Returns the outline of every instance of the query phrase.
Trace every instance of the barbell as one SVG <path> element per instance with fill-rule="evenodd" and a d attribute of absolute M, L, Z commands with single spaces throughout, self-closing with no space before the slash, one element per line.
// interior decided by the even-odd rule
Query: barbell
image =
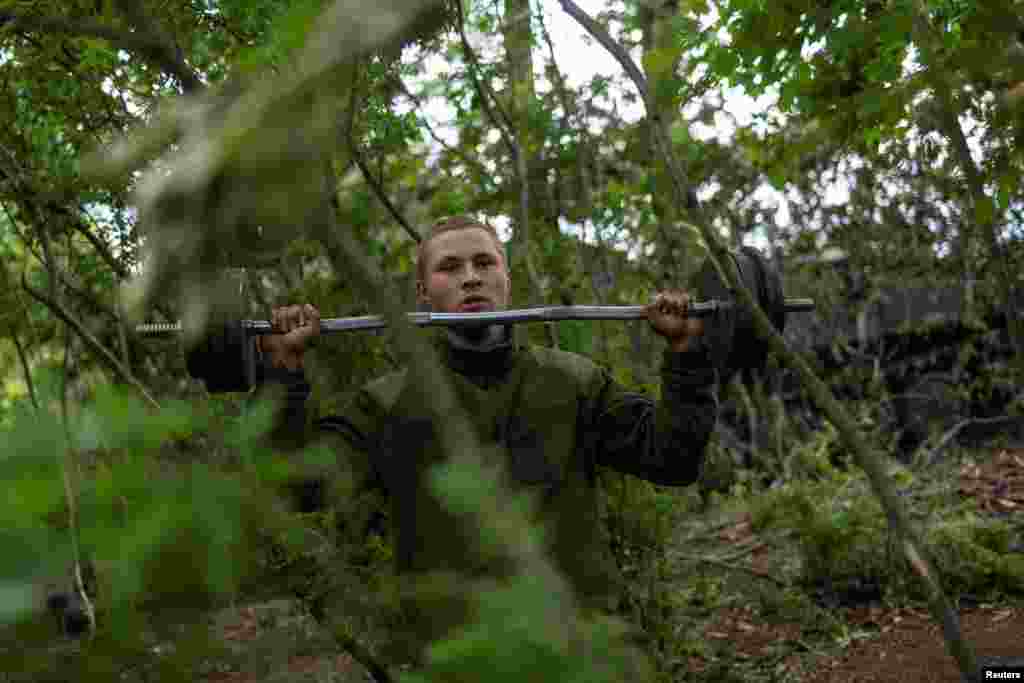
<path fill-rule="evenodd" d="M 723 382 L 728 381 L 737 371 L 764 368 L 769 348 L 756 335 L 751 314 L 737 303 L 731 291 L 710 262 L 706 262 L 690 282 L 690 291 L 703 299 L 690 305 L 688 315 L 705 319 L 705 344 Z M 209 392 L 246 391 L 257 381 L 253 336 L 276 333 L 269 320 L 234 320 L 209 333 L 188 352 L 188 370 L 192 376 L 205 381 Z M 570 305 L 469 313 L 412 312 L 406 316 L 413 325 L 453 327 L 490 324 L 509 324 L 574 320 L 637 320 L 646 318 L 645 305 L 610 306 Z M 756 249 L 745 247 L 731 254 L 726 266 L 749 288 L 778 331 L 783 332 L 787 314 L 814 310 L 813 299 L 784 299 L 780 275 Z M 388 325 L 382 316 L 365 316 L 321 319 L 321 334 L 380 329 Z M 135 333 L 143 336 L 176 334 L 182 331 L 181 323 L 152 323 L 136 326 Z"/>

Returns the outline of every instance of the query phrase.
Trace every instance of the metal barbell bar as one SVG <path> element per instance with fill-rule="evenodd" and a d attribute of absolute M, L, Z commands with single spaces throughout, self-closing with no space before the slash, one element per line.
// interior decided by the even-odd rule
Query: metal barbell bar
<path fill-rule="evenodd" d="M 752 312 L 734 300 L 735 291 L 722 279 L 713 263 L 705 262 L 686 287 L 706 300 L 689 304 L 688 316 L 708 319 L 704 332 L 704 348 L 722 383 L 728 383 L 737 372 L 743 371 L 746 378 L 766 368 L 769 346 L 755 331 Z M 189 350 L 186 357 L 189 374 L 206 381 L 209 392 L 247 391 L 255 384 L 258 373 L 253 344 L 247 343 L 250 338 L 277 332 L 267 320 L 235 320 L 212 326 Z M 469 313 L 410 312 L 406 314 L 408 321 L 415 326 L 454 326 L 573 320 L 639 320 L 647 317 L 646 305 L 608 306 L 576 305 L 542 307 Z M 812 311 L 815 307 L 812 299 L 785 299 L 778 266 L 751 247 L 743 247 L 731 253 L 722 266 L 731 270 L 735 279 L 748 289 L 778 332 L 783 332 L 788 313 Z M 321 332 L 325 334 L 385 328 L 389 323 L 382 315 L 321 319 Z M 135 332 L 140 335 L 176 334 L 183 330 L 180 322 L 137 325 Z"/>
<path fill-rule="evenodd" d="M 470 313 L 451 313 L 413 312 L 406 315 L 410 323 L 419 326 L 449 326 L 563 321 L 568 320 L 635 320 L 647 318 L 644 305 L 607 306 L 591 305 L 571 305 Z M 388 322 L 380 315 L 320 319 L 321 334 L 378 329 L 386 327 Z M 688 311 L 689 317 L 710 317 L 721 310 L 731 309 L 735 305 L 732 301 L 712 299 L 691 304 Z M 182 332 L 181 323 L 150 323 L 136 326 L 135 333 L 141 335 L 172 334 Z M 248 335 L 259 335 L 275 333 L 269 320 L 242 320 L 241 327 Z M 816 306 L 811 298 L 784 299 L 782 311 L 786 313 L 811 311 Z"/>

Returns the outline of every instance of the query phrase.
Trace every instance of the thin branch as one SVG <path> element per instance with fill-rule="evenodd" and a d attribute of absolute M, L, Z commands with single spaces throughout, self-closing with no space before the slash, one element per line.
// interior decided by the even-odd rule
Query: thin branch
<path fill-rule="evenodd" d="M 648 86 L 644 75 L 626 51 L 608 33 L 602 26 L 588 15 L 571 0 L 559 0 L 562 9 L 574 19 L 617 60 L 635 85 L 645 105 L 648 101 Z"/>
<path fill-rule="evenodd" d="M 62 476 L 68 508 L 68 521 L 71 541 L 74 581 L 74 587 L 85 608 L 90 627 L 90 638 L 96 634 L 94 607 L 85 589 L 81 568 L 80 532 L 78 520 L 76 484 L 81 481 L 81 475 L 75 455 L 74 442 L 69 420 L 68 401 L 68 382 L 70 370 L 71 346 L 72 336 L 65 329 L 64 340 L 60 401 L 61 422 L 64 430 L 65 442 Z M 76 475 L 72 480 L 72 473 Z"/>
<path fill-rule="evenodd" d="M 698 207 L 690 207 L 690 189 L 686 174 L 673 151 L 672 145 L 658 118 L 657 111 L 650 105 L 648 85 L 643 74 L 623 47 L 613 39 L 606 29 L 588 15 L 571 0 L 559 0 L 563 10 L 573 18 L 618 61 L 639 91 L 645 107 L 647 124 L 654 142 L 655 147 L 667 169 L 674 193 L 677 207 L 682 211 L 694 213 L 694 223 L 703 223 Z M 659 228 L 668 250 L 668 265 L 672 272 L 680 272 L 681 269 L 676 259 L 673 247 L 676 243 L 659 223 Z"/>
<path fill-rule="evenodd" d="M 919 1 L 914 3 L 915 7 L 913 26 L 927 69 L 926 74 L 932 82 L 940 105 L 938 118 L 944 133 L 951 143 L 970 191 L 968 206 L 977 212 L 978 208 L 989 201 L 985 193 L 983 173 L 972 157 L 966 136 L 961 125 L 952 92 L 952 88 L 944 77 L 934 45 L 942 45 L 943 37 L 928 23 L 928 8 Z M 999 280 L 1003 294 L 1002 299 L 1008 302 L 1011 298 L 1011 291 L 1016 273 L 1011 272 L 1008 254 L 1000 239 L 994 214 L 978 225 L 995 256 L 1001 272 Z M 1014 309 L 1007 305 L 1005 310 L 1010 321 L 1009 326 L 1014 344 L 1019 352 L 1024 351 L 1024 333 Z M 969 249 L 965 249 L 963 256 L 966 264 L 973 268 Z"/>
<path fill-rule="evenodd" d="M 943 450 L 964 430 L 970 427 L 981 426 L 1009 426 L 1021 423 L 1022 418 L 1014 416 L 1000 416 L 991 418 L 979 418 L 962 420 L 955 425 L 942 435 L 934 447 L 922 453 L 919 459 L 915 458 L 925 467 L 932 465 L 936 456 Z"/>
<path fill-rule="evenodd" d="M 85 221 L 79 220 L 74 220 L 73 225 L 90 243 L 119 278 L 126 279 L 132 277 L 127 268 L 116 259 L 110 250 L 108 245 L 104 243 L 102 239 L 91 231 Z M 91 215 L 86 211 L 84 207 L 79 207 L 82 212 L 95 222 Z M 66 212 L 70 217 L 70 211 L 64 210 Z"/>
<path fill-rule="evenodd" d="M 460 148 L 452 147 L 442 138 L 437 133 L 427 120 L 424 118 L 421 122 L 426 128 L 432 139 L 440 145 L 445 151 L 454 156 L 469 166 L 473 167 L 476 172 L 481 175 L 493 175 L 492 171 L 486 168 L 483 163 L 467 156 Z M 396 77 L 395 80 L 401 93 L 411 101 L 415 106 L 417 110 L 425 110 L 426 108 L 420 98 L 410 91 L 401 78 Z"/>
<path fill-rule="evenodd" d="M 151 407 L 159 409 L 159 405 L 150 395 L 146 389 L 117 358 L 106 349 L 73 315 L 57 302 L 53 300 L 45 294 L 32 288 L 23 273 L 22 280 L 22 287 L 32 297 L 45 305 L 59 318 L 79 335 L 93 353 L 109 365 L 121 379 L 135 388 Z"/>
<path fill-rule="evenodd" d="M 366 164 L 354 133 L 356 112 L 360 105 L 360 99 L 357 79 L 358 75 L 358 60 L 354 65 L 353 84 L 344 123 L 344 138 L 348 145 L 350 154 L 377 198 L 387 209 L 392 216 L 416 243 L 420 243 L 422 238 L 391 201 L 384 189 L 382 182 L 375 177 Z"/>
<path fill-rule="evenodd" d="M 523 148 L 516 139 L 515 128 L 510 118 L 501 107 L 498 99 L 487 83 L 478 78 L 479 63 L 465 33 L 465 19 L 461 1 L 454 2 L 456 8 L 458 29 L 464 52 L 471 65 L 467 70 L 486 117 L 498 128 L 502 139 L 508 148 L 513 159 L 520 187 L 519 208 L 520 218 L 517 232 L 527 273 L 527 278 L 535 297 L 542 301 L 544 292 L 529 252 L 529 220 L 530 206 L 528 164 Z M 545 323 L 545 327 L 551 347 L 558 348 L 557 333 L 554 323 Z M 489 105 L 492 101 L 494 105 L 494 109 Z"/>
<path fill-rule="evenodd" d="M 116 46 L 138 54 L 162 70 L 178 79 L 186 93 L 193 93 L 203 89 L 203 84 L 195 74 L 174 50 L 165 45 L 155 36 L 142 31 L 128 32 L 103 23 L 87 19 L 39 16 L 31 16 L 9 11 L 1 11 L 0 16 L 0 27 L 12 27 L 23 30 L 91 37 L 106 40 Z"/>
<path fill-rule="evenodd" d="M 374 656 L 364 645 L 348 634 L 340 633 L 335 636 L 339 643 L 352 657 L 356 661 L 367 669 L 377 683 L 390 683 L 393 679 L 385 666 L 380 662 Z"/>
<path fill-rule="evenodd" d="M 67 290 L 92 307 L 116 321 L 119 319 L 118 313 L 113 309 L 94 297 L 89 291 L 78 286 L 70 281 L 68 277 L 59 272 L 55 273 L 57 281 Z"/>
<path fill-rule="evenodd" d="M 465 20 L 461 2 L 455 2 L 459 34 L 464 53 L 469 61 L 467 72 L 480 100 L 480 104 L 486 117 L 494 126 L 498 128 L 503 140 L 514 158 L 522 155 L 522 151 L 515 139 L 514 132 L 515 128 L 510 118 L 501 106 L 497 96 L 485 81 L 478 78 L 478 73 L 481 69 L 474 50 L 468 40 L 464 27 Z M 493 102 L 494 108 L 490 107 Z"/>
<path fill-rule="evenodd" d="M 378 199 L 384 205 L 395 220 L 404 228 L 407 233 L 418 244 L 422 239 L 418 232 L 410 225 L 403 215 L 391 201 L 380 182 L 374 176 L 368 167 L 355 140 L 349 137 L 350 152 L 365 179 Z"/>
<path fill-rule="evenodd" d="M 754 569 L 734 562 L 719 560 L 720 559 L 701 556 L 683 555 L 677 555 L 676 558 L 681 560 L 709 565 L 718 568 L 731 571 L 738 571 L 746 573 L 757 578 L 769 581 L 782 588 L 788 588 L 789 584 L 773 575 L 765 574 Z"/>
<path fill-rule="evenodd" d="M 22 369 L 30 399 L 34 409 L 38 412 L 40 409 L 35 390 L 30 367 L 24 348 L 20 342 L 16 329 L 12 326 L 9 331 L 17 352 Z"/>

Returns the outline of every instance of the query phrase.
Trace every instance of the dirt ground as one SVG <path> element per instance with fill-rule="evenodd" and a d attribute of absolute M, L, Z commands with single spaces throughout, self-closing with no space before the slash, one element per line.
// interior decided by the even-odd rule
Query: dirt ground
<path fill-rule="evenodd" d="M 956 662 L 947 651 L 938 625 L 924 609 L 874 607 L 837 608 L 836 619 L 849 625 L 849 642 L 838 655 L 815 653 L 811 645 L 806 646 L 807 656 L 789 656 L 778 663 L 778 670 L 792 673 L 791 679 L 819 683 L 960 683 L 961 677 Z M 960 625 L 965 638 L 974 648 L 980 664 L 1014 665 L 1024 671 L 1024 604 L 1011 605 L 979 605 L 959 610 Z M 1024 449 L 998 451 L 989 461 L 964 465 L 959 470 L 959 492 L 962 497 L 976 499 L 980 509 L 992 515 L 1017 517 L 1024 512 Z M 799 644 L 811 639 L 807 623 L 767 623 L 756 615 L 753 607 L 726 610 L 702 632 L 705 638 L 730 643 L 740 660 L 768 659 L 780 643 Z M 770 573 L 767 554 L 763 549 L 750 555 L 749 569 L 763 573 Z M 750 534 L 748 521 L 743 520 L 722 532 L 733 541 L 741 541 Z M 705 664 L 696 658 L 690 661 L 691 670 L 700 670 Z"/>
<path fill-rule="evenodd" d="M 844 610 L 840 617 L 856 627 L 849 645 L 841 654 L 816 657 L 791 656 L 779 663 L 779 669 L 792 673 L 792 679 L 818 683 L 961 683 L 960 673 L 955 661 L 947 652 L 937 624 L 923 611 L 900 608 L 887 610 L 879 607 L 861 607 Z M 963 634 L 973 646 L 980 661 L 1024 662 L 1024 608 L 987 606 L 961 611 L 960 616 Z M 770 657 L 773 646 L 780 643 L 800 643 L 807 635 L 802 624 L 760 624 L 751 609 L 728 611 L 704 632 L 705 637 L 730 642 L 738 659 L 757 659 Z M 692 670 L 700 670 L 704 663 L 694 660 L 691 664 Z"/>

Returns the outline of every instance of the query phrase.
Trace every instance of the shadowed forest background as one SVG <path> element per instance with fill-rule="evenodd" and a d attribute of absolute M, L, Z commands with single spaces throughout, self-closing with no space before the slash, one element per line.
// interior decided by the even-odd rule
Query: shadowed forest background
<path fill-rule="evenodd" d="M 901 609 L 944 624 L 927 638 L 951 676 L 978 654 L 1024 657 L 1020 646 L 986 649 L 983 632 L 1024 621 L 1019 605 L 1024 586 L 1024 431 L 1020 399 L 1024 96 L 1024 9 L 1005 0 L 640 1 L 636 2 L 357 0 L 0 1 L 0 470 L 5 489 L 0 530 L 0 680 L 503 680 L 618 681 L 617 656 L 591 657 L 614 639 L 614 621 L 571 630 L 572 599 L 526 527 L 526 503 L 509 504 L 479 462 L 443 387 L 436 389 L 455 464 L 437 475 L 439 491 L 482 529 L 483 542 L 518 561 L 523 579 L 506 585 L 465 584 L 480 599 L 479 622 L 433 648 L 430 667 L 415 674 L 395 670 L 383 655 L 391 595 L 389 539 L 347 544 L 333 506 L 305 513 L 290 483 L 332 462 L 321 448 L 284 458 L 264 441 L 272 407 L 241 394 L 212 395 L 185 371 L 184 350 L 210 325 L 237 318 L 267 319 L 270 307 L 309 301 L 329 318 L 383 313 L 398 332 L 345 334 L 323 338 L 306 366 L 314 401 L 327 414 L 366 382 L 409 361 L 421 386 L 435 388 L 436 362 L 398 313 L 414 309 L 415 253 L 422 231 L 439 217 L 470 212 L 495 222 L 507 238 L 514 305 L 643 303 L 659 288 L 686 286 L 716 245 L 760 247 L 783 276 L 787 296 L 813 297 L 818 309 L 786 321 L 787 354 L 773 354 L 764 373 L 721 385 L 722 416 L 699 484 L 678 490 L 602 471 L 603 523 L 628 585 L 620 619 L 641 627 L 661 680 L 827 680 L 825 663 L 886 640 Z M 631 389 L 657 395 L 662 344 L 642 321 L 530 325 L 530 342 L 588 355 Z M 574 55 L 549 25 L 563 15 L 621 67 L 576 85 L 562 68 Z M 45 606 L 52 591 L 65 591 L 91 626 L 70 638 L 67 620 Z M 148 339 L 132 333 L 136 323 L 182 320 L 185 334 Z M 737 92 L 768 104 L 748 120 L 729 113 Z M 840 401 L 832 408 L 797 366 L 797 356 Z M 965 639 L 941 615 L 965 615 Z"/>

